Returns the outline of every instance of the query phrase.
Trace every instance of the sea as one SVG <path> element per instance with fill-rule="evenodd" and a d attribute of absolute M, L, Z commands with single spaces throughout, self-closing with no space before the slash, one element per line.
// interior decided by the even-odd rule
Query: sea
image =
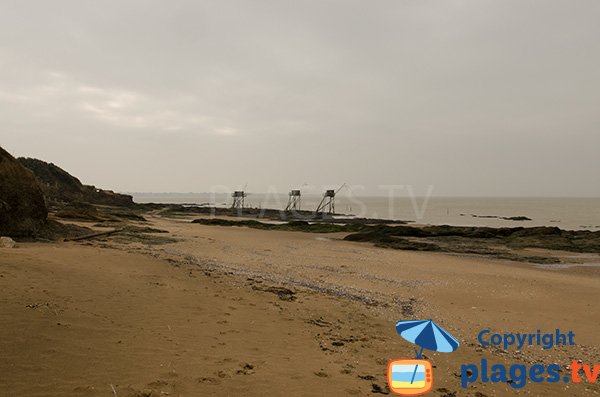
<path fill-rule="evenodd" d="M 356 196 L 349 194 L 338 194 L 335 198 L 335 213 L 339 215 L 349 215 L 357 217 L 402 220 L 413 222 L 417 224 L 438 225 L 507 227 L 526 226 L 554 226 L 569 230 L 600 230 L 600 198 L 469 197 L 407 197 Z M 230 194 L 220 193 L 129 193 L 137 203 L 169 203 L 226 207 L 231 206 L 232 199 Z M 279 193 L 248 193 L 244 203 L 245 207 L 279 209 L 284 209 L 288 203 L 288 195 Z M 300 210 L 315 210 L 324 197 L 316 194 L 306 194 L 301 197 Z M 531 220 L 513 220 L 506 218 L 525 217 Z"/>

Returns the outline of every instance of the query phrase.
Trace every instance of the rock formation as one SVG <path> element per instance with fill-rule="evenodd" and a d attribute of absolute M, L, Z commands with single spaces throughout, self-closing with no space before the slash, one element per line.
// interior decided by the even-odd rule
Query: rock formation
<path fill-rule="evenodd" d="M 31 158 L 18 158 L 19 162 L 33 172 L 40 186 L 49 205 L 57 205 L 77 203 L 85 203 L 116 206 L 134 206 L 132 196 L 115 193 L 112 191 L 99 189 L 94 186 L 84 185 L 78 179 L 54 164 Z"/>
<path fill-rule="evenodd" d="M 33 236 L 45 225 L 47 217 L 47 210 L 42 192 L 33 173 L 7 152 L 0 147 L 0 235 L 16 237 Z"/>

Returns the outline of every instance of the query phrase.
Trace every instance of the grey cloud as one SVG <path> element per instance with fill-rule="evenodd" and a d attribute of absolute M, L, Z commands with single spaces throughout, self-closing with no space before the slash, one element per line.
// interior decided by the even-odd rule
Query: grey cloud
<path fill-rule="evenodd" d="M 377 185 L 411 183 L 423 191 L 433 184 L 437 195 L 600 195 L 600 187 L 592 182 L 600 165 L 595 149 L 600 146 L 598 106 L 600 87 L 600 29 L 596 21 L 600 4 L 594 1 L 472 1 L 251 1 L 52 1 L 0 1 L 0 91 L 1 143 L 17 155 L 33 155 L 62 165 L 90 183 L 126 191 L 200 191 L 215 185 L 235 185 L 249 181 L 259 191 L 275 186 L 284 191 L 292 184 L 306 181 L 315 185 L 346 182 L 366 186 L 365 193 L 376 193 Z"/>

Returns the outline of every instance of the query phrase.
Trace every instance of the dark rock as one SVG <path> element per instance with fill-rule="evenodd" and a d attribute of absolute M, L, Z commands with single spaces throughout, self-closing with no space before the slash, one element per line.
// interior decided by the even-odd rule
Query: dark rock
<path fill-rule="evenodd" d="M 513 216 L 509 217 L 502 217 L 501 219 L 507 220 L 518 221 L 531 221 L 532 219 L 526 216 Z"/>
<path fill-rule="evenodd" d="M 270 286 L 266 287 L 256 286 L 252 286 L 253 289 L 265 292 L 276 294 L 280 300 L 287 301 L 295 301 L 296 299 L 295 292 L 289 289 L 284 287 Z"/>
<path fill-rule="evenodd" d="M 560 236 L 562 233 L 561 229 L 557 227 L 549 227 L 542 226 L 538 227 L 524 228 L 513 233 L 512 233 L 511 237 L 516 237 L 547 236 Z"/>
<path fill-rule="evenodd" d="M 55 215 L 60 218 L 77 220 L 90 221 L 103 221 L 104 219 L 99 213 L 97 209 L 92 204 L 82 203 L 77 202 L 65 206 L 56 211 Z"/>
<path fill-rule="evenodd" d="M 32 172 L 23 166 L 10 154 L 0 147 L 0 235 L 15 237 L 27 237 L 35 235 L 46 223 L 47 215 L 47 210 L 42 191 L 38 185 Z"/>
<path fill-rule="evenodd" d="M 370 375 L 358 375 L 358 379 L 359 378 L 364 380 L 373 381 L 376 379 L 374 376 Z"/>
<path fill-rule="evenodd" d="M 382 387 L 379 385 L 375 383 L 372 383 L 372 388 L 371 392 L 375 394 L 381 394 L 388 395 L 390 392 L 388 387 L 387 386 Z"/>
<path fill-rule="evenodd" d="M 240 221 L 217 218 L 200 218 L 192 221 L 192 223 L 215 226 L 233 226 L 246 227 L 265 230 L 277 230 L 294 231 L 318 233 L 353 232 L 361 230 L 365 226 L 358 224 L 348 224 L 314 223 L 310 223 L 303 221 L 292 221 L 282 224 L 277 224 L 261 222 L 253 219 Z"/>
<path fill-rule="evenodd" d="M 32 171 L 36 178 L 43 192 L 46 199 L 49 204 L 68 204 L 80 202 L 103 205 L 122 206 L 128 207 L 134 205 L 132 196 L 121 194 L 108 190 L 99 189 L 91 185 L 83 185 L 78 179 L 59 167 L 52 163 L 47 163 L 41 160 L 30 158 L 19 158 L 18 161 L 24 166 Z"/>
<path fill-rule="evenodd" d="M 471 214 L 472 217 L 478 218 L 497 219 L 513 221 L 531 221 L 532 219 L 526 216 L 513 216 L 507 217 L 492 215 L 481 215 Z M 460 214 L 463 215 L 465 214 Z"/>
<path fill-rule="evenodd" d="M 560 259 L 549 256 L 541 257 L 523 255 L 514 251 L 525 248 L 538 248 L 576 252 L 600 253 L 600 231 L 578 230 L 562 230 L 557 227 L 533 227 L 529 228 L 519 227 L 508 228 L 474 227 L 452 226 L 446 225 L 418 227 L 406 226 L 374 226 L 364 225 L 359 232 L 347 235 L 343 240 L 362 242 L 369 242 L 381 247 L 409 250 L 436 251 L 451 252 L 492 256 L 502 259 L 548 264 L 560 263 Z"/>

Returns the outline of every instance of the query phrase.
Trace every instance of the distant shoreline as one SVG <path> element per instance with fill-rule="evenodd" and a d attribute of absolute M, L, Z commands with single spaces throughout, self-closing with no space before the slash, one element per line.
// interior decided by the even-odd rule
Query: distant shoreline
<path fill-rule="evenodd" d="M 428 199 L 420 197 L 395 197 L 391 199 L 387 197 L 347 196 L 341 194 L 336 197 L 336 212 L 363 218 L 408 221 L 412 223 L 438 225 L 504 227 L 531 226 L 558 226 L 566 230 L 600 230 L 600 198 L 498 198 L 482 197 L 478 198 L 452 197 L 453 198 L 433 196 Z M 225 209 L 231 206 L 231 198 L 225 194 L 218 196 L 186 194 L 180 196 L 176 194 L 162 195 L 132 195 L 136 203 L 160 202 L 168 204 L 210 205 Z M 254 208 L 285 209 L 287 202 L 287 195 L 281 194 L 265 196 L 250 193 L 246 199 L 246 206 Z M 321 195 L 307 195 L 302 197 L 301 210 L 315 211 Z"/>

